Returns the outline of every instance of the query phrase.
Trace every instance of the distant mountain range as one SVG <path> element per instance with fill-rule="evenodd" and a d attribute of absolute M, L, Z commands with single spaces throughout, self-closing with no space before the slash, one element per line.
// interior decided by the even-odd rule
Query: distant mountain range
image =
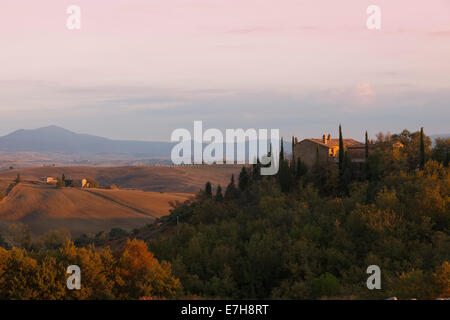
<path fill-rule="evenodd" d="M 21 129 L 4 136 L 0 137 L 0 152 L 46 152 L 70 154 L 85 154 L 124 155 L 124 159 L 130 156 L 137 158 L 158 159 L 169 159 L 172 148 L 176 143 L 168 142 L 143 141 L 121 140 L 114 140 L 87 134 L 79 134 L 57 126 L 49 126 L 41 128 L 28 130 Z M 284 148 L 285 152 L 290 152 L 291 148 L 290 143 L 285 141 Z M 248 151 L 248 141 L 246 145 Z"/>
<path fill-rule="evenodd" d="M 7 152 L 21 152 L 25 151 L 40 152 L 72 153 L 89 154 L 132 154 L 136 156 L 151 158 L 169 157 L 173 144 L 168 142 L 151 142 L 118 140 L 114 140 L 92 135 L 75 133 L 57 126 L 50 126 L 37 129 L 29 130 L 20 129 L 0 138 L 0 151 Z"/>

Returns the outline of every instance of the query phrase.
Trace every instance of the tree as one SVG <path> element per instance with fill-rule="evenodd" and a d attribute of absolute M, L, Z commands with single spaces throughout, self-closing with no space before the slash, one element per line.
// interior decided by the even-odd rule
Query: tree
<path fill-rule="evenodd" d="M 313 291 L 314 295 L 318 298 L 326 296 L 328 297 L 332 297 L 338 295 L 340 290 L 340 284 L 338 279 L 333 275 L 327 272 L 323 274 L 314 280 L 313 285 Z"/>
<path fill-rule="evenodd" d="M 14 223 L 10 225 L 8 229 L 9 233 L 9 241 L 12 245 L 13 246 L 19 248 L 27 249 L 31 248 L 32 242 L 31 236 L 31 232 L 29 226 L 22 223 Z"/>
<path fill-rule="evenodd" d="M 438 292 L 437 292 L 439 297 L 446 298 L 450 297 L 450 264 L 447 260 L 440 265 L 440 266 L 436 268 L 436 270 L 433 275 L 433 279 Z"/>
<path fill-rule="evenodd" d="M 222 189 L 220 185 L 218 185 L 216 192 L 215 200 L 218 201 L 218 202 L 223 200 Z"/>
<path fill-rule="evenodd" d="M 365 160 L 367 163 L 369 156 L 369 146 L 368 133 L 366 130 L 365 135 Z"/>
<path fill-rule="evenodd" d="M 422 170 L 424 169 L 425 161 L 425 149 L 424 136 L 423 127 L 421 127 L 420 134 L 420 158 L 419 169 Z"/>
<path fill-rule="evenodd" d="M 293 182 L 292 170 L 289 168 L 288 161 L 284 160 L 280 162 L 279 172 L 278 173 L 278 177 L 280 185 L 282 192 L 286 192 L 285 193 L 289 192 Z"/>
<path fill-rule="evenodd" d="M 291 144 L 292 158 L 292 163 L 291 168 L 292 166 L 294 170 L 295 168 L 295 156 L 294 152 L 295 144 L 295 139 L 293 135 L 292 138 Z"/>
<path fill-rule="evenodd" d="M 112 228 L 109 233 L 109 238 L 112 239 L 118 239 L 126 237 L 128 234 L 129 233 L 125 230 L 121 228 L 115 227 L 116 228 Z"/>
<path fill-rule="evenodd" d="M 18 173 L 15 180 L 15 183 L 18 184 L 21 182 L 21 177 L 19 173 Z"/>
<path fill-rule="evenodd" d="M 212 186 L 210 182 L 208 182 L 210 181 L 206 182 L 205 187 L 205 197 L 208 199 L 212 199 Z"/>
<path fill-rule="evenodd" d="M 70 231 L 64 228 L 59 228 L 61 229 L 53 230 L 49 231 L 39 237 L 37 241 L 37 247 L 44 249 L 56 249 L 62 247 L 65 242 L 71 239 Z"/>
<path fill-rule="evenodd" d="M 9 245 L 8 244 L 2 235 L 1 233 L 0 235 L 0 247 L 7 249 L 9 248 Z"/>
<path fill-rule="evenodd" d="M 284 147 L 283 136 L 281 139 L 280 153 L 279 158 L 280 164 L 283 160 L 284 162 Z"/>
<path fill-rule="evenodd" d="M 249 176 L 247 171 L 245 167 L 246 166 L 243 166 L 239 176 L 239 188 L 242 192 L 243 191 L 248 187 L 249 181 Z"/>
<path fill-rule="evenodd" d="M 432 159 L 444 164 L 447 167 L 449 163 L 450 157 L 450 138 L 436 138 L 435 141 L 435 146 L 432 150 L 432 154 L 431 155 Z"/>
<path fill-rule="evenodd" d="M 344 152 L 344 145 L 343 141 L 342 130 L 341 125 L 339 125 L 339 171 L 341 176 L 343 172 Z"/>
<path fill-rule="evenodd" d="M 259 157 L 256 161 L 256 163 L 252 165 L 251 178 L 252 181 L 256 181 L 260 179 L 261 177 L 261 163 L 259 159 Z"/>
<path fill-rule="evenodd" d="M 26 250 L 15 247 L 9 251 L 0 248 L 0 300 L 24 300 L 35 299 L 40 296 L 35 288 L 39 288 L 38 277 L 39 271 L 39 267 L 36 260 L 28 256 Z"/>
<path fill-rule="evenodd" d="M 369 165 L 369 143 L 368 134 L 366 130 L 365 135 L 365 153 L 364 172 L 364 177 L 365 179 L 369 179 L 370 178 Z"/>
<path fill-rule="evenodd" d="M 236 186 L 235 185 L 234 174 L 232 174 L 230 183 L 228 185 L 225 192 L 225 199 L 232 199 L 236 198 L 237 194 Z"/>
<path fill-rule="evenodd" d="M 142 240 L 128 240 L 124 249 L 118 258 L 118 262 L 116 274 L 120 279 L 116 293 L 117 298 L 137 299 L 144 297 L 155 297 L 159 298 L 164 297 L 171 298 L 175 297 L 180 288 L 180 281 L 173 276 L 171 264 L 166 262 L 159 263 L 152 253 L 148 251 L 147 245 Z"/>

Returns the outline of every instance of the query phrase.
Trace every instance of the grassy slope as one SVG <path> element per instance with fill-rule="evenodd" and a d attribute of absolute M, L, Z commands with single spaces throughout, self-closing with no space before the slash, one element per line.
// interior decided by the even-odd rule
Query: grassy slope
<path fill-rule="evenodd" d="M 75 235 L 86 232 L 108 231 L 113 227 L 120 227 L 129 230 L 146 224 L 161 216 L 168 214 L 170 207 L 170 202 L 186 200 L 191 194 L 170 194 L 155 192 L 148 192 L 133 190 L 104 190 L 98 189 L 86 190 L 69 188 L 57 189 L 53 186 L 42 185 L 29 182 L 24 182 L 15 187 L 0 204 L 0 230 L 4 229 L 12 222 L 18 221 L 28 224 L 34 234 L 39 234 L 49 230 L 64 227 L 68 229 Z"/>
<path fill-rule="evenodd" d="M 203 188 L 206 181 L 210 181 L 215 186 L 220 183 L 224 188 L 229 182 L 232 174 L 238 175 L 241 167 L 232 165 L 212 166 L 203 166 L 179 167 L 165 167 L 161 166 L 149 167 L 120 167 L 104 168 L 83 166 L 75 167 L 43 167 L 24 169 L 5 170 L 0 172 L 0 178 L 14 179 L 19 172 L 23 178 L 37 180 L 42 177 L 59 177 L 64 173 L 68 179 L 80 179 L 88 176 L 94 178 L 102 184 L 115 184 L 121 188 L 132 188 L 150 191 L 184 193 L 195 193 L 201 188 Z"/>

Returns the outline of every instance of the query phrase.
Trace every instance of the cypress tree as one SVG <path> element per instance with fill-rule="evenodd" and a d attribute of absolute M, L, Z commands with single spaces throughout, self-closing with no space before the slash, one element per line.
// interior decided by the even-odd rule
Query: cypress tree
<path fill-rule="evenodd" d="M 422 170 L 424 169 L 425 161 L 425 151 L 424 136 L 423 127 L 421 127 L 420 136 L 420 158 L 419 169 Z"/>
<path fill-rule="evenodd" d="M 280 154 L 279 159 L 280 164 L 283 160 L 284 162 L 284 147 L 283 138 L 282 136 L 281 141 Z"/>
<path fill-rule="evenodd" d="M 319 153 L 319 147 L 320 146 L 316 145 L 316 152 L 315 165 L 318 166 L 319 166 L 320 162 Z"/>
<path fill-rule="evenodd" d="M 253 164 L 253 166 L 251 174 L 251 179 L 254 181 L 259 180 L 261 176 L 261 163 L 259 159 L 259 157 L 256 161 L 256 164 Z"/>
<path fill-rule="evenodd" d="M 366 130 L 365 135 L 365 161 L 367 162 L 369 155 L 369 145 L 368 134 Z"/>
<path fill-rule="evenodd" d="M 280 162 L 280 166 L 278 174 L 279 184 L 280 182 L 281 191 L 287 193 L 290 189 L 293 181 L 292 180 L 293 176 L 292 175 L 291 169 L 289 168 L 288 161 L 286 160 L 282 160 L 284 161 Z"/>
<path fill-rule="evenodd" d="M 239 176 L 239 188 L 242 192 L 243 191 L 247 188 L 249 181 L 249 176 L 247 171 L 245 167 L 242 167 L 242 169 Z"/>
<path fill-rule="evenodd" d="M 210 182 L 208 182 L 210 181 L 206 182 L 205 187 L 205 194 L 206 198 L 211 199 L 212 197 L 212 186 Z"/>
<path fill-rule="evenodd" d="M 218 185 L 216 192 L 215 200 L 218 201 L 222 201 L 223 199 L 222 189 L 220 185 Z"/>
<path fill-rule="evenodd" d="M 225 199 L 234 199 L 236 195 L 236 188 L 234 178 L 234 173 L 231 178 L 231 180 L 226 189 L 225 194 Z"/>
<path fill-rule="evenodd" d="M 341 175 L 343 172 L 344 152 L 344 147 L 342 133 L 342 129 L 340 124 L 339 126 L 339 171 Z"/>
<path fill-rule="evenodd" d="M 291 146 L 292 156 L 292 160 L 294 164 L 295 162 L 295 158 L 294 151 L 295 141 L 294 136 L 292 136 Z"/>

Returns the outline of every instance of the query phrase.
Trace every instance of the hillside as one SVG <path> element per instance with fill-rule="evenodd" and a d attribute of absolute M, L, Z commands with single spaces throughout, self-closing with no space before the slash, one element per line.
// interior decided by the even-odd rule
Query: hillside
<path fill-rule="evenodd" d="M 6 170 L 0 171 L 0 178 L 5 178 L 14 179 L 19 172 L 23 178 L 33 180 L 38 180 L 43 177 L 60 177 L 64 173 L 67 178 L 72 179 L 81 179 L 86 177 L 90 177 L 96 180 L 101 184 L 105 185 L 115 184 L 121 188 L 126 188 L 139 189 L 149 191 L 183 193 L 195 193 L 199 190 L 204 187 L 205 181 L 209 181 L 216 187 L 218 183 L 225 187 L 228 183 L 232 174 L 238 175 L 242 166 L 235 165 L 221 165 L 211 166 L 205 165 L 203 166 L 169 167 L 165 166 L 141 167 L 107 167 L 109 168 L 83 166 L 73 167 L 43 167 L 22 169 Z"/>
<path fill-rule="evenodd" d="M 53 229 L 64 227 L 70 230 L 73 236 L 89 232 L 94 233 L 105 230 L 109 230 L 114 227 L 118 227 L 128 230 L 145 225 L 164 215 L 169 214 L 170 202 L 183 201 L 189 198 L 191 194 L 171 194 L 130 190 L 75 189 L 71 188 L 60 189 L 33 181 L 26 181 L 16 186 L 0 203 L 0 231 L 5 231 L 8 225 L 14 222 L 22 222 L 30 226 L 33 234 L 37 235 Z M 8 184 L 13 181 L 2 180 L 1 187 Z"/>

